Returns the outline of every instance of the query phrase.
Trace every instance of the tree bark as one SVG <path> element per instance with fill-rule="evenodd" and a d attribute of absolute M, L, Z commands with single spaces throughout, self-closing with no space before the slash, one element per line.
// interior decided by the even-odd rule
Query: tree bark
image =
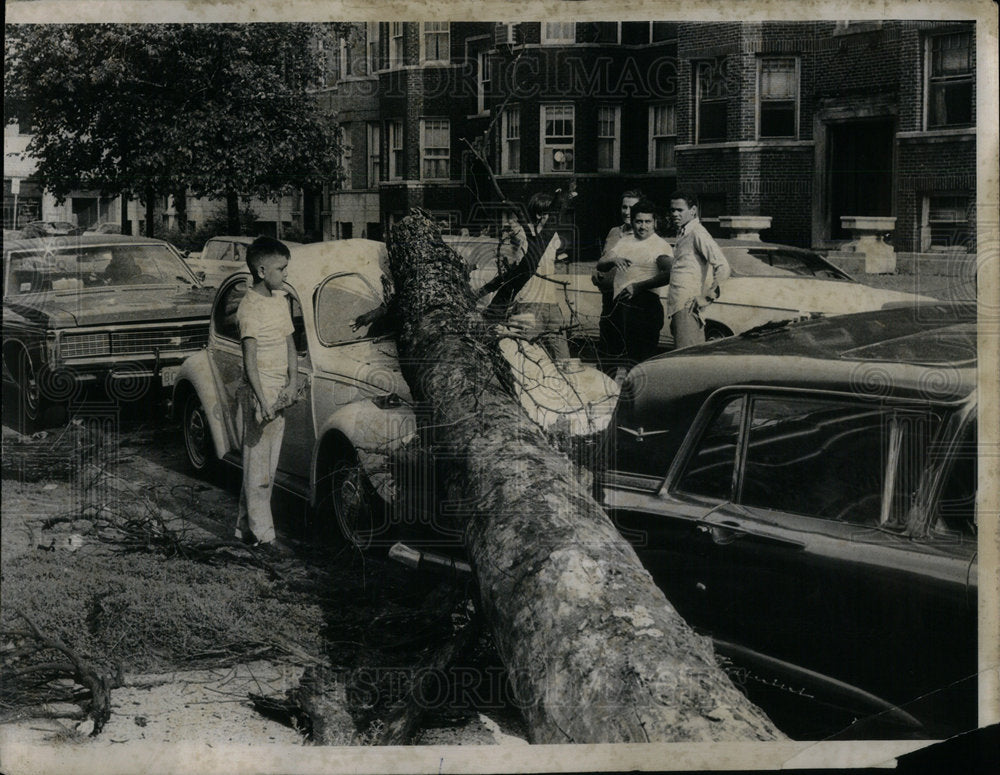
<path fill-rule="evenodd" d="M 500 354 L 496 337 L 478 314 L 462 259 L 444 244 L 431 220 L 416 214 L 404 218 L 392 231 L 389 255 L 399 313 L 399 360 L 413 395 L 428 406 L 422 437 L 439 459 L 446 459 L 437 494 L 467 506 L 462 525 L 466 549 L 478 582 L 481 605 L 534 743 L 560 743 L 776 740 L 783 737 L 767 717 L 737 690 L 716 663 L 710 640 L 695 634 L 674 609 L 600 507 L 577 480 L 572 463 L 549 444 L 543 432 L 526 417 L 510 391 L 510 367 Z"/>
<path fill-rule="evenodd" d="M 227 191 L 226 198 L 228 228 L 230 235 L 238 235 L 242 234 L 239 213 L 239 199 L 238 194 L 234 191 Z"/>
<path fill-rule="evenodd" d="M 153 189 L 147 188 L 145 192 L 145 236 L 153 238 L 155 235 L 155 214 L 156 194 Z"/>

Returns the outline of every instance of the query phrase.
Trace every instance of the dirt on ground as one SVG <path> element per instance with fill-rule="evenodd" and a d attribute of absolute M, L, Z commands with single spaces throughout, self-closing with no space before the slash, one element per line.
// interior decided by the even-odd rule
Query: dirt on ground
<path fill-rule="evenodd" d="M 287 495 L 275 499 L 276 519 L 296 554 L 280 561 L 232 540 L 239 478 L 231 471 L 208 481 L 188 475 L 179 429 L 162 422 L 149 422 L 139 417 L 120 416 L 97 423 L 80 422 L 28 436 L 3 428 L 2 551 L 2 679 L 0 695 L 0 741 L 45 745 L 67 743 L 92 747 L 127 742 L 273 745 L 309 743 L 308 719 L 284 706 L 306 670 L 324 677 L 343 727 L 331 735 L 337 744 L 362 745 L 373 743 L 421 670 L 461 623 L 467 602 L 444 612 L 436 602 L 449 587 L 386 559 L 384 546 L 363 555 L 352 547 L 319 545 L 311 540 L 304 505 Z M 504 697 L 505 675 L 487 637 L 480 635 L 462 662 L 441 673 L 446 690 L 429 705 L 409 743 L 465 745 L 526 742 L 518 713 Z M 36 666 L 62 657 L 25 637 L 27 619 L 45 635 L 56 637 L 112 683 L 110 718 L 96 737 L 80 685 L 64 676 L 53 682 Z M 461 602 L 468 590 L 447 592 Z"/>

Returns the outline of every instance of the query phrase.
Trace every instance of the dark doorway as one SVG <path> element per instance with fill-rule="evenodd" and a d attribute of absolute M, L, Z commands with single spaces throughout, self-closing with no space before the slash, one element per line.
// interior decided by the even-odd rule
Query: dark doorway
<path fill-rule="evenodd" d="M 829 139 L 828 174 L 830 197 L 830 214 L 829 229 L 831 239 L 847 239 L 852 235 L 841 227 L 840 216 L 891 216 L 894 124 L 893 120 L 863 120 L 829 125 Z"/>
<path fill-rule="evenodd" d="M 85 197 L 72 197 L 72 211 L 75 217 L 77 226 L 84 229 L 89 228 L 98 222 L 99 218 L 99 201 L 97 198 Z"/>

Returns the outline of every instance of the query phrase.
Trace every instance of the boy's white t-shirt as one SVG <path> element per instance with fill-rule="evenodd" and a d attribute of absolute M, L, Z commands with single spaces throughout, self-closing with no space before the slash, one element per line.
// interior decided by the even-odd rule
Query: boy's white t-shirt
<path fill-rule="evenodd" d="M 257 363 L 261 378 L 284 380 L 287 376 L 288 366 L 287 336 L 294 332 L 287 295 L 284 291 L 272 291 L 271 297 L 266 297 L 250 289 L 244 296 L 237 309 L 237 320 L 239 324 L 241 339 L 254 338 L 257 342 Z"/>

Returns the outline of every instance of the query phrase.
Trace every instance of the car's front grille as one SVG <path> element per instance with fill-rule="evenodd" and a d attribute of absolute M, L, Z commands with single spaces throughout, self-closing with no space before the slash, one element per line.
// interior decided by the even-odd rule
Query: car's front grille
<path fill-rule="evenodd" d="M 157 329 L 114 332 L 111 336 L 111 345 L 112 355 L 132 355 L 152 353 L 158 350 L 162 353 L 181 350 L 198 349 L 206 344 L 208 335 L 207 326 L 203 325 L 195 328 L 172 327 L 168 329 Z"/>
<path fill-rule="evenodd" d="M 68 333 L 63 335 L 60 346 L 60 355 L 67 359 L 110 355 L 121 356 L 130 356 L 153 355 L 158 351 L 162 355 L 174 352 L 198 349 L 206 345 L 208 336 L 207 324 L 201 323 L 196 326 L 178 326 L 98 333 Z"/>
<path fill-rule="evenodd" d="M 60 351 L 64 358 L 87 357 L 106 355 L 110 352 L 110 337 L 108 333 L 96 333 L 94 334 L 73 334 L 65 335 L 62 340 Z"/>

